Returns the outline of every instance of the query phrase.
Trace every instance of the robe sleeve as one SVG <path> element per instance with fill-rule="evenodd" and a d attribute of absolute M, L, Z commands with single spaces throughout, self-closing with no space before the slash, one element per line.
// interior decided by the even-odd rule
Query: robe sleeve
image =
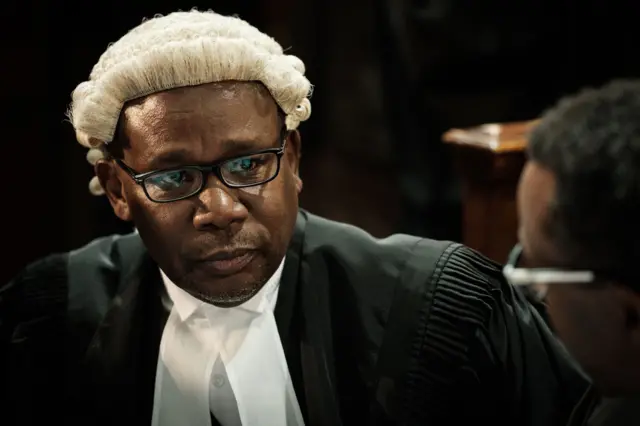
<path fill-rule="evenodd" d="M 412 362 L 408 376 L 407 395 L 405 408 L 411 424 L 449 424 L 453 421 L 459 421 L 463 424 L 478 424 L 482 420 L 494 425 L 542 426 L 565 425 L 573 409 L 588 387 L 587 380 L 557 340 L 537 309 L 532 306 L 521 292 L 509 285 L 503 277 L 500 265 L 469 248 L 460 245 L 446 254 L 431 281 L 434 296 L 425 304 L 418 327 L 418 339 L 414 342 Z"/>
<path fill-rule="evenodd" d="M 65 365 L 64 350 L 66 346 L 66 317 L 67 297 L 66 274 L 66 255 L 51 255 L 28 266 L 10 282 L 0 286 L 0 395 L 2 395 L 0 415 L 0 424 L 39 424 L 36 420 L 42 417 L 57 418 L 56 413 L 61 408 L 58 402 L 65 389 Z"/>
<path fill-rule="evenodd" d="M 575 423 L 575 426 L 581 425 L 592 426 L 636 426 L 640 424 L 640 395 L 615 398 L 603 398 L 594 408 L 585 422 Z M 569 425 L 574 426 L 574 424 Z"/>

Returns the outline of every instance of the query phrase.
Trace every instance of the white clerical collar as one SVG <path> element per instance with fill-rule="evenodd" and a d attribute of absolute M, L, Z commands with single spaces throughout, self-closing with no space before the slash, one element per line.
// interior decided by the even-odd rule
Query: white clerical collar
<path fill-rule="evenodd" d="M 240 305 L 232 308 L 223 308 L 201 301 L 185 291 L 172 282 L 160 268 L 162 278 L 168 294 L 173 303 L 173 307 L 179 315 L 181 321 L 187 321 L 196 311 L 200 310 L 205 311 L 210 314 L 214 314 L 223 310 L 228 313 L 231 310 L 240 310 L 258 313 L 262 313 L 267 310 L 272 311 L 274 309 L 285 259 L 284 257 L 277 270 L 270 278 L 267 282 L 252 298 Z"/>

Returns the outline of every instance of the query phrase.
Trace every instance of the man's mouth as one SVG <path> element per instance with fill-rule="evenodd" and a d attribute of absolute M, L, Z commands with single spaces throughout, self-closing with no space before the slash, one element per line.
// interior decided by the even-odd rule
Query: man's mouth
<path fill-rule="evenodd" d="M 236 249 L 232 250 L 218 251 L 204 258 L 201 262 L 203 264 L 215 275 L 226 276 L 235 274 L 241 271 L 253 260 L 257 253 L 257 251 L 252 249 Z"/>

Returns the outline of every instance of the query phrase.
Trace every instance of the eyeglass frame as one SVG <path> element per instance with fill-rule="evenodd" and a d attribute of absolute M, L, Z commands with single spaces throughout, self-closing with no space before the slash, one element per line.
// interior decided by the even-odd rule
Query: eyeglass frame
<path fill-rule="evenodd" d="M 508 259 L 502 270 L 503 274 L 509 283 L 516 287 L 523 287 L 544 285 L 567 284 L 585 284 L 594 282 L 599 278 L 595 271 L 587 270 L 575 270 L 556 268 L 525 268 L 517 266 L 522 254 L 523 249 L 521 244 L 516 244 L 509 254 Z M 544 293 L 540 297 L 546 296 L 546 287 Z"/>
<path fill-rule="evenodd" d="M 274 148 L 270 148 L 228 158 L 206 166 L 194 165 L 188 165 L 156 170 L 140 173 L 129 166 L 120 159 L 116 158 L 113 159 L 132 179 L 135 183 L 142 187 L 145 194 L 150 201 L 163 204 L 183 200 L 197 195 L 205 189 L 209 175 L 212 173 L 226 186 L 233 189 L 251 187 L 263 185 L 273 180 L 278 176 L 281 166 L 281 159 L 285 151 L 287 138 L 289 132 L 284 128 L 281 134 L 282 143 L 280 147 Z M 174 199 L 161 201 L 153 199 L 149 194 L 145 184 L 145 180 L 154 175 L 183 169 L 198 170 L 202 175 L 202 181 L 200 187 L 195 191 L 187 195 Z M 237 160 L 241 158 L 268 153 L 272 153 L 276 155 L 277 159 L 276 171 L 272 177 L 266 180 L 257 183 L 236 185 L 228 183 L 224 178 L 220 170 L 221 166 L 229 162 Z"/>

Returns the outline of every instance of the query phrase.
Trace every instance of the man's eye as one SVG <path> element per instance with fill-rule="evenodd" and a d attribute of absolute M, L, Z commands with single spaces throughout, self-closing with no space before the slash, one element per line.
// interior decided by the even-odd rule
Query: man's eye
<path fill-rule="evenodd" d="M 246 157 L 233 160 L 228 163 L 227 162 L 229 171 L 234 172 L 246 172 L 250 171 L 256 167 L 257 167 L 257 159 L 253 157 Z"/>
<path fill-rule="evenodd" d="M 147 179 L 147 183 L 155 186 L 161 189 L 165 190 L 175 188 L 180 186 L 189 181 L 190 177 L 190 173 L 185 170 L 174 170 L 176 171 L 171 171 L 152 176 Z"/>

